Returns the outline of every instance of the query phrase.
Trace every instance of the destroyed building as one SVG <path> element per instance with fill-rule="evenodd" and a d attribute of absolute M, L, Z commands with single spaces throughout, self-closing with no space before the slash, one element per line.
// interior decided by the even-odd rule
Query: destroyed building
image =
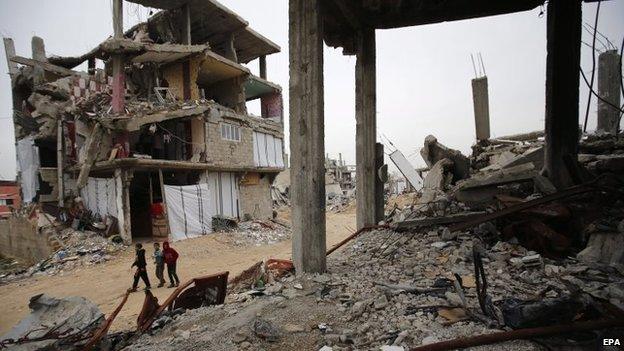
<path fill-rule="evenodd" d="M 352 192 L 355 187 L 355 166 L 347 165 L 342 158 L 342 154 L 339 154 L 339 159 L 331 159 L 327 154 L 325 164 L 326 172 L 325 179 L 326 187 L 326 191 L 328 194 L 341 195 L 346 195 Z"/>
<path fill-rule="evenodd" d="M 111 231 L 119 233 L 126 243 L 137 237 L 168 236 L 177 239 L 210 232 L 213 215 L 241 218 L 269 218 L 272 214 L 270 186 L 277 173 L 284 169 L 283 110 L 281 87 L 267 80 L 266 56 L 280 51 L 280 47 L 248 26 L 248 22 L 216 1 L 188 2 L 168 2 L 156 0 L 137 0 L 132 2 L 161 9 L 145 22 L 123 32 L 121 3 L 115 2 L 113 35 L 87 53 L 72 57 L 46 57 L 43 39 L 34 36 L 32 43 L 33 57 L 29 58 L 16 55 L 12 39 L 4 39 L 12 82 L 14 117 L 18 163 L 18 175 L 24 203 L 37 203 L 47 212 L 61 215 L 79 202 Z M 248 112 L 246 102 L 258 99 L 261 106 L 261 117 Z M 245 64 L 255 60 L 259 63 L 259 76 L 254 75 Z M 153 211 L 161 212 L 168 220 L 154 220 Z M 85 73 L 75 69 L 85 62 L 88 68 Z M 154 205 L 159 203 L 165 210 L 154 210 Z"/>

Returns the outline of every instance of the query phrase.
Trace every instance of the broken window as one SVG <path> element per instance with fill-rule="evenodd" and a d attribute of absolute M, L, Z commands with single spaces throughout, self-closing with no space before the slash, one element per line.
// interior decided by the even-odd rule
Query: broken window
<path fill-rule="evenodd" d="M 241 141 L 240 127 L 232 124 L 226 123 L 221 123 L 221 135 L 222 139 L 232 141 Z"/>
<path fill-rule="evenodd" d="M 57 144 L 56 140 L 39 139 L 35 141 L 35 145 L 37 146 L 39 151 L 40 165 L 42 167 L 46 167 L 57 168 Z"/>

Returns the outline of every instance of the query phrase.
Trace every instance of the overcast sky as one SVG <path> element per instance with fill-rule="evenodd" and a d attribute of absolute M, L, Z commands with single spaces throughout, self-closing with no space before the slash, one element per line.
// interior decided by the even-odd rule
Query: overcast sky
<path fill-rule="evenodd" d="M 390 142 L 400 149 L 417 168 L 425 164 L 417 153 L 426 135 L 433 134 L 443 143 L 468 154 L 475 135 L 470 80 L 475 76 L 469 54 L 481 52 L 488 78 L 492 137 L 543 129 L 544 119 L 546 44 L 546 16 L 537 8 L 529 12 L 401 29 L 377 31 L 377 51 L 378 137 L 391 149 Z M 80 55 L 91 49 L 112 34 L 111 0 L 24 0 L 18 1 L 0 0 L 0 35 L 14 38 L 17 55 L 31 57 L 30 39 L 35 34 L 44 38 L 48 55 Z M 325 48 L 325 118 L 326 152 L 336 159 L 339 152 L 350 164 L 355 162 L 355 96 L 354 75 L 355 57 L 342 55 L 342 50 Z M 288 7 L 286 0 L 220 0 L 223 4 L 240 14 L 255 29 L 281 46 L 283 51 L 268 58 L 268 78 L 284 87 L 286 115 L 288 111 Z M 13 178 L 15 173 L 14 138 L 11 117 L 10 83 L 3 47 L 0 47 L 0 178 Z M 598 29 L 619 48 L 624 34 L 624 0 L 611 0 L 602 3 Z M 146 19 L 150 10 L 125 1 L 125 29 Z M 597 4 L 583 4 L 583 21 L 593 24 Z M 585 72 L 591 73 L 591 49 L 582 45 L 582 66 Z M 584 118 L 588 89 L 581 83 L 580 117 Z M 592 130 L 596 125 L 595 98 L 592 103 L 589 126 Z M 591 44 L 591 35 L 584 31 L 583 40 Z M 248 65 L 257 74 L 258 68 L 255 60 Z M 251 112 L 259 112 L 256 104 Z"/>

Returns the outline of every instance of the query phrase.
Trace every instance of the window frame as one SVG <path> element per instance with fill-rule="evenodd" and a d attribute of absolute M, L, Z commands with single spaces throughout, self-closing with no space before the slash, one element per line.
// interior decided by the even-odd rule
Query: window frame
<path fill-rule="evenodd" d="M 220 125 L 220 129 L 221 139 L 223 140 L 235 142 L 241 142 L 242 140 L 241 126 L 229 123 L 221 122 Z"/>

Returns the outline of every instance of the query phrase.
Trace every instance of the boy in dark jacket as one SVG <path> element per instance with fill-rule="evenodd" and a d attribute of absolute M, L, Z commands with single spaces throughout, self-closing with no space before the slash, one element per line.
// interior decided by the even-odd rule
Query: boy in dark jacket
<path fill-rule="evenodd" d="M 138 243 L 135 246 L 136 257 L 134 262 L 131 267 L 137 267 L 134 277 L 134 282 L 131 291 L 133 292 L 137 291 L 138 282 L 140 277 L 146 285 L 146 290 L 151 288 L 146 268 L 147 265 L 145 255 L 145 249 L 142 248 L 142 244 Z"/>
<path fill-rule="evenodd" d="M 156 271 L 156 276 L 159 280 L 158 288 L 164 286 L 165 282 L 164 277 L 164 255 L 162 251 L 160 249 L 160 245 L 157 241 L 153 244 L 154 246 L 154 256 L 153 254 Z"/>
<path fill-rule="evenodd" d="M 176 272 L 176 263 L 179 256 L 176 250 L 170 247 L 169 242 L 163 242 L 163 251 L 165 264 L 167 265 L 167 271 L 169 276 L 170 282 L 169 288 L 179 286 L 179 279 Z"/>

